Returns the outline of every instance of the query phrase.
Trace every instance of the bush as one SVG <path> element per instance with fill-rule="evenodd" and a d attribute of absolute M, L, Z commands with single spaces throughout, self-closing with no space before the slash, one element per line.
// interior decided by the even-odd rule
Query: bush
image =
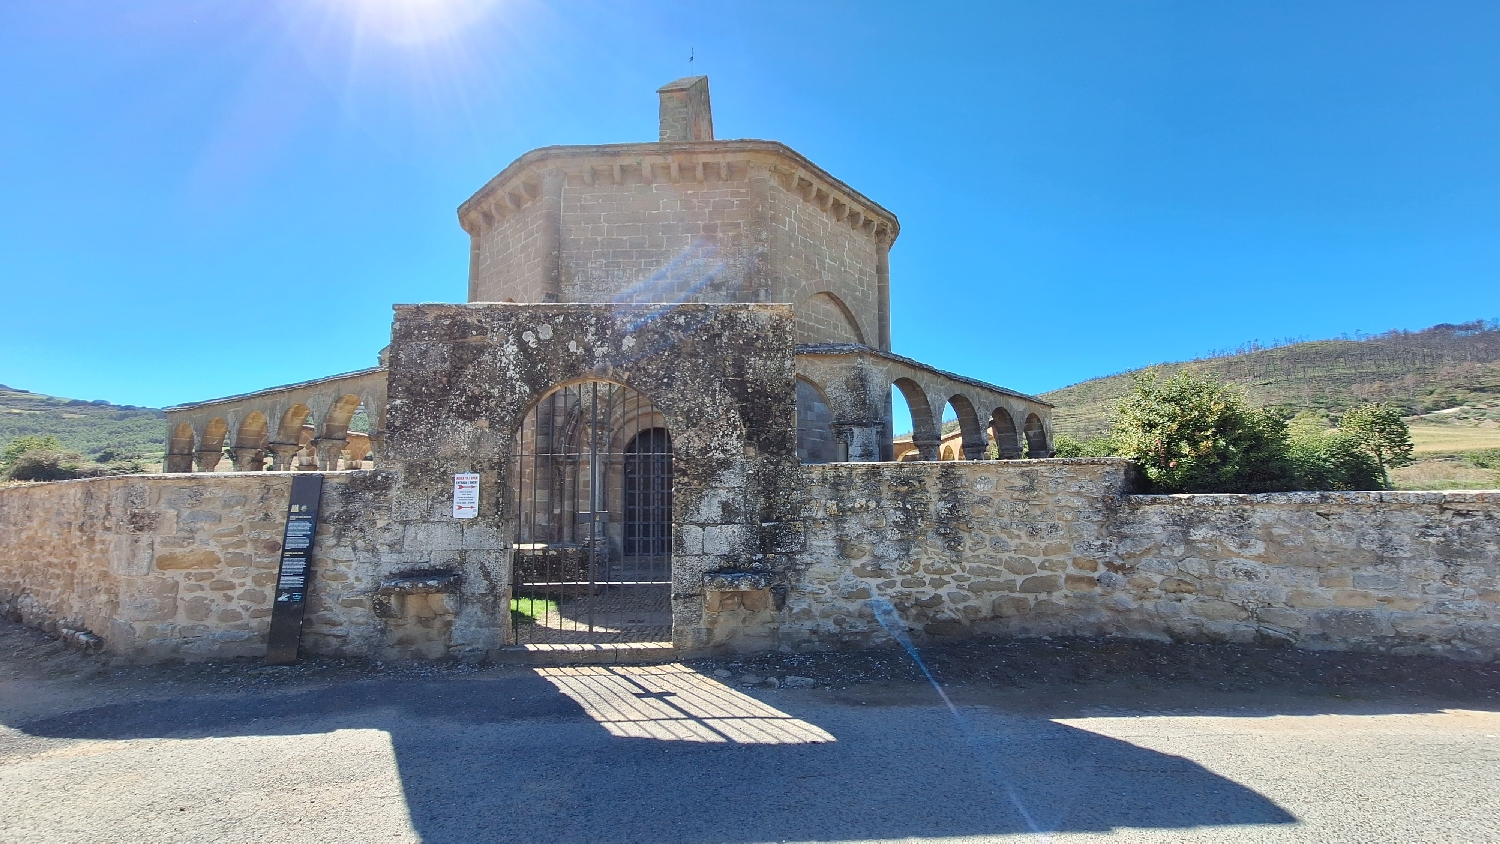
<path fill-rule="evenodd" d="M 1138 462 L 1155 492 L 1242 493 L 1302 490 L 1376 490 L 1389 487 L 1386 468 L 1410 464 L 1412 449 L 1409 430 L 1396 407 L 1366 404 L 1348 411 L 1337 428 L 1330 427 L 1327 416 L 1306 410 L 1287 423 L 1277 411 L 1252 406 L 1239 389 L 1185 370 L 1163 381 L 1151 370 L 1136 376 L 1134 393 L 1120 403 L 1116 426 L 1109 436 L 1083 440 L 1061 433 L 1056 439 L 1055 457 L 1123 456 Z M 1500 466 L 1500 449 L 1470 456 L 1477 467 Z"/>
<path fill-rule="evenodd" d="M 1288 457 L 1292 467 L 1295 488 L 1306 490 L 1377 490 L 1385 487 L 1384 478 L 1378 462 L 1363 449 L 1359 440 L 1348 432 L 1336 429 L 1318 429 L 1293 425 L 1288 431 Z"/>
<path fill-rule="evenodd" d="M 56 436 L 24 435 L 11 439 L 0 453 L 0 469 L 8 468 L 22 455 L 31 451 L 61 452 L 63 448 Z"/>
<path fill-rule="evenodd" d="M 1500 449 L 1485 449 L 1468 453 L 1465 457 L 1470 463 L 1479 468 L 1486 469 L 1500 469 Z"/>
<path fill-rule="evenodd" d="M 88 465 L 82 456 L 75 453 L 48 449 L 32 449 L 18 455 L 8 463 L 5 474 L 10 480 L 25 481 L 57 481 L 84 477 L 102 473 L 99 468 Z"/>
<path fill-rule="evenodd" d="M 1064 458 L 1109 457 L 1117 455 L 1117 447 L 1112 438 L 1108 436 L 1098 437 L 1082 440 L 1067 434 L 1060 434 L 1055 437 L 1053 457 Z"/>
<path fill-rule="evenodd" d="M 1287 454 L 1286 425 L 1277 415 L 1250 405 L 1240 391 L 1221 382 L 1184 371 L 1162 382 L 1152 370 L 1136 376 L 1134 393 L 1121 402 L 1114 438 L 1121 455 L 1136 460 L 1154 489 L 1161 492 L 1260 492 L 1289 490 L 1296 486 L 1293 469 Z"/>

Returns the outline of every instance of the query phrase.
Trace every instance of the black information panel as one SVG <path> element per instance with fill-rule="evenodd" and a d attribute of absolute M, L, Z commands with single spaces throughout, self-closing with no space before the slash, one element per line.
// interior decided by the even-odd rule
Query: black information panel
<path fill-rule="evenodd" d="M 268 648 L 265 660 L 267 664 L 291 664 L 297 662 L 302 622 L 306 604 L 310 556 L 316 530 L 323 479 L 321 474 L 310 473 L 293 476 L 276 591 L 271 620 Z"/>

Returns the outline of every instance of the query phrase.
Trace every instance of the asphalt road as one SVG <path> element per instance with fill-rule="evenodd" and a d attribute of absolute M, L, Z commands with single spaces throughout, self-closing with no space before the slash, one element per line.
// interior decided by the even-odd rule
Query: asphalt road
<path fill-rule="evenodd" d="M 264 670 L 245 663 L 195 668 L 117 670 L 51 645 L 14 625 L 0 624 L 0 841 L 553 841 L 711 842 L 899 840 L 1204 841 L 1500 841 L 1500 714 L 1491 706 L 1456 708 L 1441 700 L 1359 694 L 1294 697 L 1105 685 L 1022 690 L 978 685 L 952 689 L 952 708 L 926 685 L 905 680 L 831 688 L 753 688 L 684 666 L 559 669 L 407 669 L 339 663 Z"/>

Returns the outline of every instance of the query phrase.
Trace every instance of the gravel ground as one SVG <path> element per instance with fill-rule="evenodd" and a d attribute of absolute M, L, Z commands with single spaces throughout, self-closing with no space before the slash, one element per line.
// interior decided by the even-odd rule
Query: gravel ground
<path fill-rule="evenodd" d="M 766 841 L 1500 841 L 1500 666 L 1427 659 L 1079 639 L 967 642 L 922 649 L 942 694 L 900 650 L 705 660 L 682 665 L 537 669 L 518 666 L 408 665 L 321 659 L 271 669 L 247 661 L 151 667 L 114 665 L 7 622 L 0 624 L 0 841 L 198 841 L 245 837 L 266 840 L 762 842 Z"/>

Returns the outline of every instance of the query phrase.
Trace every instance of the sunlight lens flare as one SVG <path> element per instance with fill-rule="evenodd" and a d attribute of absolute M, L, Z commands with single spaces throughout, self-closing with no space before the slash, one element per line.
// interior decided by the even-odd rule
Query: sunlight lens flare
<path fill-rule="evenodd" d="M 501 0 L 333 0 L 336 6 L 353 20 L 356 32 L 362 36 L 378 38 L 389 43 L 416 46 L 453 38 L 467 28 L 480 22 L 501 4 Z"/>

